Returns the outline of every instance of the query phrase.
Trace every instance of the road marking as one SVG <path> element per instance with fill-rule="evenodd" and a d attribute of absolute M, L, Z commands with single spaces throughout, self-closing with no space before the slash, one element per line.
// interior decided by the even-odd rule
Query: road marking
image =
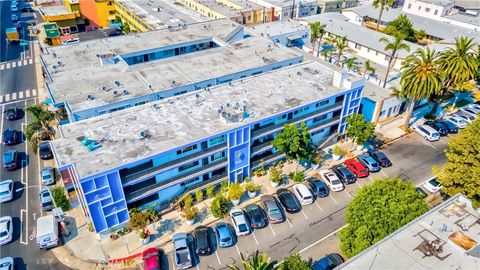
<path fill-rule="evenodd" d="M 291 228 L 293 228 L 293 226 L 290 221 L 288 217 L 286 219 Z"/>
<path fill-rule="evenodd" d="M 269 226 L 274 236 L 276 236 L 276 235 L 275 231 L 274 231 L 272 226 L 270 222 L 269 225 Z"/>
<path fill-rule="evenodd" d="M 9 69 L 11 67 L 11 63 L 6 63 L 6 69 Z"/>
<path fill-rule="evenodd" d="M 28 221 L 28 217 L 27 212 L 25 209 L 21 209 L 21 215 L 20 219 L 21 223 L 20 238 L 20 243 L 26 245 L 28 245 L 28 235 L 27 237 L 28 232 L 26 233 L 23 232 L 23 229 L 28 230 L 28 225 L 25 225 L 24 222 L 24 215 L 27 223 Z M 25 241 L 23 241 L 23 237 L 25 234 Z"/>
<path fill-rule="evenodd" d="M 323 212 L 324 212 L 324 211 L 318 203 L 316 200 L 315 203 L 319 209 Z"/>
<path fill-rule="evenodd" d="M 319 243 L 331 236 L 338 232 L 349 225 L 346 224 L 345 225 L 336 230 L 324 237 L 311 244 L 303 249 L 298 252 L 301 253 L 302 253 Z"/>
<path fill-rule="evenodd" d="M 33 64 L 33 59 L 30 58 L 28 61 L 29 64 Z"/>
<path fill-rule="evenodd" d="M 198 267 L 198 263 L 196 266 L 197 270 L 200 270 L 199 265 Z"/>
<path fill-rule="evenodd" d="M 355 183 L 359 188 L 363 187 L 357 182 L 359 181 L 355 181 Z"/>
<path fill-rule="evenodd" d="M 0 65 L 0 70 L 1 70 L 5 69 L 5 65 L 3 64 Z"/>
<path fill-rule="evenodd" d="M 382 170 L 379 171 L 387 178 L 390 177 Z"/>
<path fill-rule="evenodd" d="M 235 245 L 238 255 L 241 255 L 240 251 L 237 244 L 235 244 Z"/>
<path fill-rule="evenodd" d="M 421 143 L 427 146 L 429 146 L 435 149 L 438 149 L 431 143 L 433 142 L 428 141 L 423 138 L 420 138 Z"/>
<path fill-rule="evenodd" d="M 222 264 L 220 260 L 220 258 L 218 254 L 218 250 L 216 251 L 215 252 L 219 265 L 223 265 Z"/>
<path fill-rule="evenodd" d="M 13 93 L 11 93 L 11 99 L 13 100 L 17 99 L 17 93 L 15 92 Z"/>
<path fill-rule="evenodd" d="M 348 196 L 351 198 L 353 197 L 349 194 L 350 192 L 349 191 L 345 189 L 345 192 L 347 195 Z"/>
<path fill-rule="evenodd" d="M 372 183 L 374 181 L 372 177 L 369 175 L 368 177 Z"/>
<path fill-rule="evenodd" d="M 258 247 L 259 244 L 255 234 L 253 230 L 252 233 L 252 234 L 257 245 Z"/>
<path fill-rule="evenodd" d="M 31 215 L 33 215 L 33 219 L 36 220 L 36 213 L 35 212 Z"/>
<path fill-rule="evenodd" d="M 23 99 L 23 91 L 18 93 L 18 97 L 19 99 Z"/>
<path fill-rule="evenodd" d="M 339 205 L 338 204 L 335 199 L 334 199 L 332 195 L 329 195 L 331 196 L 327 196 L 330 197 L 332 199 L 335 204 L 335 205 Z"/>
<path fill-rule="evenodd" d="M 173 252 L 171 257 L 172 263 L 172 270 L 176 270 L 176 268 L 174 264 L 175 262 L 175 258 L 173 254 Z"/>
<path fill-rule="evenodd" d="M 301 212 L 305 218 L 307 221 L 308 219 L 308 218 L 306 214 L 304 212 L 302 208 Z"/>

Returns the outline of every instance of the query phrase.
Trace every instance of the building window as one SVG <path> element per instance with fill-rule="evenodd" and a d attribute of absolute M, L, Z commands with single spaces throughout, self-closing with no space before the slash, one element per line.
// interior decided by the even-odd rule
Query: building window
<path fill-rule="evenodd" d="M 212 156 L 211 157 L 211 161 L 214 161 L 225 157 L 226 153 L 225 155 L 225 152 L 218 152 L 220 153 L 216 153 Z"/>
<path fill-rule="evenodd" d="M 435 10 L 434 13 L 434 15 L 437 15 L 438 14 L 438 10 Z"/>
<path fill-rule="evenodd" d="M 187 93 L 187 91 L 185 90 L 180 92 L 175 92 L 174 95 L 175 96 L 181 95 Z"/>
<path fill-rule="evenodd" d="M 112 6 L 113 4 L 112 0 L 111 2 L 110 0 L 107 4 L 108 6 Z"/>
<path fill-rule="evenodd" d="M 411 3 L 409 4 L 408 5 L 408 9 L 412 8 L 411 7 Z"/>
<path fill-rule="evenodd" d="M 191 183 L 199 180 L 199 177 L 195 177 L 195 178 L 185 181 L 180 184 L 180 186 L 184 186 Z"/>
<path fill-rule="evenodd" d="M 143 101 L 135 103 L 135 106 L 139 106 L 147 103 L 147 101 Z"/>
<path fill-rule="evenodd" d="M 115 10 L 110 10 L 109 13 L 110 15 L 114 15 L 115 14 Z"/>
<path fill-rule="evenodd" d="M 195 144 L 194 144 L 179 150 L 177 150 L 177 155 L 185 153 L 191 151 L 195 149 L 197 149 L 197 145 Z"/>
<path fill-rule="evenodd" d="M 355 48 L 359 50 L 361 50 L 361 45 L 356 43 L 355 44 Z"/>
<path fill-rule="evenodd" d="M 221 135 L 216 137 L 215 137 L 209 140 L 210 145 L 215 145 L 219 143 L 224 142 L 225 138 L 225 135 Z"/>
<path fill-rule="evenodd" d="M 430 8 L 426 7 L 425 10 L 426 12 L 430 12 Z"/>
<path fill-rule="evenodd" d="M 277 121 L 280 121 L 286 118 L 288 116 L 285 114 L 283 115 L 282 115 L 278 117 L 277 116 Z"/>
<path fill-rule="evenodd" d="M 327 100 L 323 100 L 325 101 L 322 101 L 318 103 L 317 102 L 315 106 L 318 107 L 322 106 L 326 104 L 328 104 L 329 101 Z"/>
<path fill-rule="evenodd" d="M 335 103 L 343 102 L 345 96 L 343 95 L 339 96 L 338 95 L 335 99 Z"/>
<path fill-rule="evenodd" d="M 316 117 L 311 121 L 314 123 L 321 121 L 327 118 L 327 115 L 322 115 L 317 117 Z"/>
<path fill-rule="evenodd" d="M 183 165 L 178 168 L 178 171 L 181 172 L 188 169 L 199 165 L 199 161 L 197 160 L 198 161 L 191 162 Z"/>

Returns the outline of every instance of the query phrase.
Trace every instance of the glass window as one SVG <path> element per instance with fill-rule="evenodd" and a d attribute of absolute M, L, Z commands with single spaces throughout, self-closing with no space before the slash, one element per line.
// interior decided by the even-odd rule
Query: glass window
<path fill-rule="evenodd" d="M 197 145 L 195 144 L 193 145 L 191 145 L 179 150 L 177 150 L 177 154 L 181 154 L 191 151 L 195 149 L 197 149 Z"/>
<path fill-rule="evenodd" d="M 197 160 L 198 161 L 191 162 L 183 165 L 178 168 L 179 173 L 180 172 L 196 166 L 199 165 L 199 161 Z"/>

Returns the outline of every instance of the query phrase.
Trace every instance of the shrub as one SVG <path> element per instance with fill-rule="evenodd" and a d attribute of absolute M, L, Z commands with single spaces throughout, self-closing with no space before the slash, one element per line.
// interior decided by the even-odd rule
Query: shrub
<path fill-rule="evenodd" d="M 195 192 L 195 198 L 197 202 L 199 202 L 203 201 L 204 195 L 202 190 L 201 189 L 197 189 Z"/>
<path fill-rule="evenodd" d="M 425 114 L 424 117 L 425 119 L 430 120 L 434 120 L 435 118 L 434 114 L 430 112 L 429 112 Z"/>
<path fill-rule="evenodd" d="M 192 207 L 193 203 L 193 198 L 191 194 L 189 193 L 185 195 L 182 200 L 183 202 L 184 208 L 188 208 Z"/>
<path fill-rule="evenodd" d="M 198 209 L 194 207 L 188 207 L 190 208 L 185 208 L 183 211 L 184 218 L 187 220 L 192 220 L 196 219 L 199 213 Z"/>
<path fill-rule="evenodd" d="M 155 209 L 156 204 L 154 204 L 150 206 L 145 212 L 146 216 L 149 220 L 153 220 L 158 217 L 156 212 Z"/>
<path fill-rule="evenodd" d="M 241 185 L 238 183 L 230 183 L 230 185 L 228 189 L 228 199 L 235 201 L 241 199 L 241 198 L 245 191 L 245 188 Z"/>
<path fill-rule="evenodd" d="M 131 211 L 129 212 L 130 218 L 130 225 L 133 229 L 142 230 L 147 226 L 147 222 L 148 218 L 146 213 L 142 211 Z"/>
<path fill-rule="evenodd" d="M 229 184 L 228 180 L 226 180 L 220 183 L 222 184 L 220 185 L 221 189 L 221 193 L 224 194 L 228 192 Z"/>
<path fill-rule="evenodd" d="M 265 169 L 263 167 L 259 167 L 259 168 L 254 169 L 253 174 L 258 177 L 262 176 L 266 174 Z"/>
<path fill-rule="evenodd" d="M 212 214 L 215 218 L 221 218 L 227 214 L 228 212 L 228 200 L 221 194 L 217 194 L 212 202 L 211 207 L 210 205 L 210 210 Z"/>
<path fill-rule="evenodd" d="M 282 179 L 281 176 L 282 172 L 283 171 L 275 166 L 271 166 L 269 172 L 269 176 L 271 181 L 275 183 L 281 183 Z"/>
<path fill-rule="evenodd" d="M 53 200 L 56 206 L 56 207 L 60 207 L 64 212 L 68 211 L 70 207 L 70 203 L 66 195 L 65 196 L 65 191 L 63 187 L 59 186 L 54 186 L 52 189 L 52 194 Z"/>
<path fill-rule="evenodd" d="M 340 156 L 344 155 L 345 154 L 345 150 L 339 145 L 335 145 L 332 149 L 332 151 L 333 155 Z"/>
<path fill-rule="evenodd" d="M 305 176 L 303 171 L 297 171 L 295 172 L 291 172 L 289 175 L 290 177 L 293 181 L 299 183 L 297 182 L 302 182 L 304 180 Z"/>
<path fill-rule="evenodd" d="M 248 192 L 256 192 L 260 190 L 261 188 L 261 186 L 260 185 L 256 185 L 251 179 L 247 178 L 246 177 L 245 183 L 246 181 L 245 188 Z M 248 179 L 250 180 L 247 180 Z"/>
<path fill-rule="evenodd" d="M 215 195 L 216 186 L 212 185 L 211 185 L 207 187 L 206 190 L 206 194 L 208 198 L 213 198 Z"/>

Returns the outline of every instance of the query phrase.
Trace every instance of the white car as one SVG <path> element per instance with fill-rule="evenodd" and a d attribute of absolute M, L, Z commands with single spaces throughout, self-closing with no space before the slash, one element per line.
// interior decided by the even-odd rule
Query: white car
<path fill-rule="evenodd" d="M 320 173 L 321 178 L 325 181 L 332 191 L 342 191 L 344 188 L 344 186 L 342 182 L 337 176 L 337 175 L 330 170 L 321 170 Z"/>
<path fill-rule="evenodd" d="M 5 216 L 0 218 L 0 246 L 3 245 L 7 244 L 12 241 L 13 231 L 13 224 L 12 217 L 10 216 Z"/>
<path fill-rule="evenodd" d="M 463 115 L 465 115 L 473 118 L 474 119 L 478 118 L 478 114 L 480 113 L 480 110 L 478 110 L 474 108 L 465 108 L 458 111 Z"/>
<path fill-rule="evenodd" d="M 44 167 L 40 172 L 40 177 L 43 185 L 50 185 L 54 183 L 55 181 L 54 172 L 52 167 Z"/>
<path fill-rule="evenodd" d="M 470 123 L 474 121 L 475 119 L 476 118 L 472 116 L 464 113 L 462 110 L 459 110 L 455 115 L 460 118 L 465 120 L 468 123 Z"/>
<path fill-rule="evenodd" d="M 440 139 L 440 135 L 436 130 L 429 126 L 425 125 L 421 125 L 414 127 L 414 130 L 420 135 L 424 138 L 429 141 L 437 141 Z"/>
<path fill-rule="evenodd" d="M 13 190 L 13 186 L 14 186 L 13 180 L 2 180 L 4 181 L 0 181 L 0 203 L 2 203 L 10 201 L 13 199 L 13 194 L 14 194 Z"/>
<path fill-rule="evenodd" d="M 445 120 L 447 120 L 453 123 L 459 128 L 465 128 L 468 124 L 468 122 L 464 120 L 465 119 L 459 117 L 455 115 L 450 115 L 445 117 Z"/>
<path fill-rule="evenodd" d="M 427 181 L 423 184 L 424 188 L 428 190 L 429 192 L 434 193 L 435 193 L 441 190 L 442 186 L 437 180 L 436 178 L 433 178 Z"/>
<path fill-rule="evenodd" d="M 5 257 L 0 259 L 0 270 L 13 270 L 14 268 L 14 261 L 12 257 Z"/>
<path fill-rule="evenodd" d="M 309 205 L 313 203 L 313 195 L 309 189 L 303 184 L 297 184 L 293 186 L 293 192 L 299 201 L 302 205 Z"/>
<path fill-rule="evenodd" d="M 75 44 L 80 42 L 81 41 L 77 38 L 73 38 L 66 40 L 62 42 L 62 45 Z"/>
<path fill-rule="evenodd" d="M 248 235 L 251 231 L 250 227 L 247 221 L 245 214 L 243 210 L 237 209 L 232 209 L 229 214 L 233 224 L 237 236 L 243 236 Z"/>
<path fill-rule="evenodd" d="M 480 113 L 480 104 L 476 104 L 475 103 L 468 105 L 467 108 L 473 108 L 479 111 Z"/>

